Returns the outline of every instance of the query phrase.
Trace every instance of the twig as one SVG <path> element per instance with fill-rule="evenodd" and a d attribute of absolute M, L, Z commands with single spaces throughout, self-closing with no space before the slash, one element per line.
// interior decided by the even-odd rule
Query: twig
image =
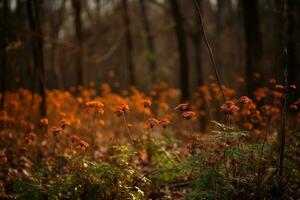
<path fill-rule="evenodd" d="M 134 183 L 132 187 L 135 187 L 142 179 L 155 172 L 162 171 L 161 169 L 154 169 L 156 170 L 152 170 L 146 173 Z"/>
<path fill-rule="evenodd" d="M 257 189 L 256 193 L 258 196 L 259 188 L 260 180 L 261 168 L 262 154 L 263 156 L 264 147 L 266 142 L 267 136 L 269 132 L 269 128 L 271 120 L 271 116 L 268 118 L 266 130 L 263 141 L 262 146 L 260 152 L 259 162 L 258 166 L 257 179 L 256 189 Z"/>
<path fill-rule="evenodd" d="M 196 0 L 193 0 L 195 6 L 197 10 L 198 15 L 200 22 L 203 34 L 205 41 L 207 47 L 213 64 L 213 68 L 217 79 L 218 84 L 224 100 L 224 102 L 226 101 L 226 97 L 224 92 L 222 86 L 220 78 L 215 61 L 213 53 L 208 40 L 205 29 L 204 24 L 200 10 L 198 3 L 197 4 Z"/>

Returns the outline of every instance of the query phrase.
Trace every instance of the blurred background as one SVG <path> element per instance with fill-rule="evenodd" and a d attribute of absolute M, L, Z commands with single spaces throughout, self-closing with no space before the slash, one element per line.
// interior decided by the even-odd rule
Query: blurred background
<path fill-rule="evenodd" d="M 193 0 L 34 0 L 0 0 L 1 12 L 1 92 L 12 90 L 23 87 L 38 91 L 42 88 L 53 89 L 68 89 L 73 86 L 87 86 L 108 83 L 112 86 L 114 92 L 119 92 L 131 85 L 135 86 L 143 91 L 149 91 L 152 84 L 164 82 L 173 87 L 181 89 L 183 99 L 188 99 L 198 86 L 205 84 L 214 73 L 211 59 L 204 39 L 199 17 Z M 282 82 L 285 63 L 288 65 L 288 80 L 290 84 L 300 85 L 300 76 L 299 72 L 300 56 L 299 34 L 300 28 L 300 0 L 195 0 L 199 6 L 204 23 L 206 33 L 212 49 L 217 67 L 223 84 L 234 88 L 242 94 L 251 93 L 255 88 L 267 84 L 273 78 Z M 288 53 L 284 54 L 285 47 Z"/>

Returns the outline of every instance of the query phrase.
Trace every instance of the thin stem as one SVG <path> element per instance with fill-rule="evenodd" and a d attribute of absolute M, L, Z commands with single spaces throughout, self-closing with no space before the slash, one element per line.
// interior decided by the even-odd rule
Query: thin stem
<path fill-rule="evenodd" d="M 258 195 L 260 182 L 261 168 L 262 157 L 263 153 L 265 144 L 267 140 L 267 136 L 269 131 L 269 128 L 271 120 L 271 116 L 268 118 L 266 130 L 263 141 L 262 146 L 260 152 L 259 162 L 258 166 L 257 179 L 257 184 L 256 186 L 257 192 L 256 192 Z"/>
<path fill-rule="evenodd" d="M 127 130 L 128 135 L 133 146 L 134 146 L 134 142 L 132 137 L 131 134 L 130 130 L 129 130 L 127 121 L 125 116 L 125 112 L 123 115 L 124 122 Z"/>
<path fill-rule="evenodd" d="M 222 86 L 220 78 L 215 61 L 213 53 L 207 37 L 205 29 L 204 24 L 201 13 L 200 8 L 196 0 L 193 0 L 195 6 L 197 10 L 198 15 L 200 22 L 203 34 L 205 41 L 205 43 L 208 49 L 212 62 L 214 71 L 216 76 L 220 91 L 221 91 L 224 101 L 224 102 L 226 101 L 226 97 L 224 92 Z"/>

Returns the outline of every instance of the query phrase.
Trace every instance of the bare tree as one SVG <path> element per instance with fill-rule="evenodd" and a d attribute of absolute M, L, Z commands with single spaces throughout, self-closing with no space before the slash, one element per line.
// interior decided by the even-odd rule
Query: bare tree
<path fill-rule="evenodd" d="M 0 111 L 4 109 L 5 92 L 6 88 L 5 83 L 6 63 L 6 33 L 7 15 L 8 8 L 7 4 L 7 0 L 4 0 L 2 9 L 1 18 L 1 33 L 0 31 L 1 37 L 0 35 L 1 43 L 1 71 L 0 75 L 1 85 L 1 89 L 0 93 L 2 94 L 0 106 Z"/>
<path fill-rule="evenodd" d="M 127 66 L 129 73 L 129 84 L 134 86 L 136 85 L 135 74 L 135 67 L 133 59 L 133 46 L 131 28 L 131 21 L 129 15 L 128 8 L 128 4 L 127 0 L 122 0 L 123 16 L 124 24 L 126 28 L 125 32 L 126 42 L 126 52 Z"/>
<path fill-rule="evenodd" d="M 27 4 L 28 20 L 31 33 L 32 49 L 33 60 L 35 77 L 37 77 L 38 83 L 38 91 L 42 99 L 40 106 L 40 113 L 41 117 L 46 117 L 46 103 L 45 82 L 44 60 L 43 49 L 43 34 L 41 28 L 41 21 L 40 12 L 42 7 L 41 5 L 41 1 L 37 0 L 27 0 Z"/>
<path fill-rule="evenodd" d="M 181 98 L 182 101 L 185 101 L 189 99 L 189 66 L 187 48 L 186 35 L 182 19 L 182 16 L 179 5 L 177 0 L 170 0 L 173 18 L 175 23 L 176 38 L 177 40 L 179 54 L 180 64 L 180 88 L 182 93 Z"/>
<path fill-rule="evenodd" d="M 77 84 L 82 86 L 83 85 L 84 85 L 84 74 L 83 68 L 84 70 L 83 64 L 84 66 L 83 59 L 83 40 L 82 27 L 81 12 L 82 4 L 82 0 L 72 0 L 72 4 L 74 12 L 74 20 L 75 34 L 78 51 L 76 58 L 76 62 L 77 80 Z"/>
<path fill-rule="evenodd" d="M 148 15 L 147 9 L 148 5 L 148 0 L 140 0 L 140 4 L 142 20 L 144 29 L 146 36 L 147 43 L 147 47 L 149 55 L 147 58 L 148 58 L 149 64 L 151 71 L 151 77 L 152 83 L 155 82 L 156 74 L 156 63 L 154 43 L 153 36 L 150 29 L 150 25 Z"/>
<path fill-rule="evenodd" d="M 262 85 L 262 77 L 258 78 L 255 78 L 254 75 L 256 72 L 262 76 L 262 39 L 260 25 L 259 8 L 259 4 L 258 0 L 242 0 L 243 7 L 245 35 L 246 49 L 246 71 L 247 87 L 248 95 L 252 96 L 254 90 L 258 87 Z"/>

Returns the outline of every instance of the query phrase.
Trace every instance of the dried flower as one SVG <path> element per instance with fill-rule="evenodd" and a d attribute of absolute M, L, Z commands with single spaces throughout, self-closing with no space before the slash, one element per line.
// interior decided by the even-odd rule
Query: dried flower
<path fill-rule="evenodd" d="M 49 123 L 47 118 L 44 118 L 40 119 L 40 124 L 43 126 L 47 126 L 48 124 Z"/>
<path fill-rule="evenodd" d="M 0 155 L 0 166 L 2 166 L 6 164 L 7 162 L 7 157 L 4 155 Z"/>
<path fill-rule="evenodd" d="M 181 112 L 189 111 L 190 109 L 190 107 L 188 103 L 180 103 L 182 104 L 178 104 L 175 108 L 175 110 L 179 110 Z"/>
<path fill-rule="evenodd" d="M 159 125 L 163 127 L 164 128 L 166 128 L 171 122 L 168 118 L 164 118 L 160 120 L 159 121 Z"/>
<path fill-rule="evenodd" d="M 186 111 L 182 113 L 182 116 L 187 120 L 189 120 L 196 115 L 196 113 L 192 111 Z"/>
<path fill-rule="evenodd" d="M 160 123 L 159 122 L 157 119 L 153 118 L 150 118 L 146 121 L 145 126 L 146 124 L 146 129 L 152 128 L 151 129 L 156 125 Z"/>
<path fill-rule="evenodd" d="M 245 104 L 253 102 L 252 101 L 252 100 L 246 96 L 241 96 L 243 97 L 240 97 L 238 101 Z"/>
<path fill-rule="evenodd" d="M 63 129 L 61 127 L 57 127 L 55 126 L 51 128 L 51 132 L 55 135 L 53 136 L 57 136 L 59 134 L 63 133 Z"/>
<path fill-rule="evenodd" d="M 143 100 L 142 103 L 145 109 L 146 108 L 147 108 L 151 106 L 152 104 L 151 100 L 147 99 L 145 100 Z"/>
<path fill-rule="evenodd" d="M 233 101 L 227 100 L 225 104 L 224 104 L 220 107 L 221 111 L 225 112 L 226 114 L 233 115 L 233 113 L 234 113 L 239 110 L 239 107 L 235 105 L 235 103 Z"/>
<path fill-rule="evenodd" d="M 87 150 L 85 149 L 89 148 L 89 144 L 83 140 L 81 140 L 78 142 L 78 146 L 82 148 L 83 150 Z"/>

